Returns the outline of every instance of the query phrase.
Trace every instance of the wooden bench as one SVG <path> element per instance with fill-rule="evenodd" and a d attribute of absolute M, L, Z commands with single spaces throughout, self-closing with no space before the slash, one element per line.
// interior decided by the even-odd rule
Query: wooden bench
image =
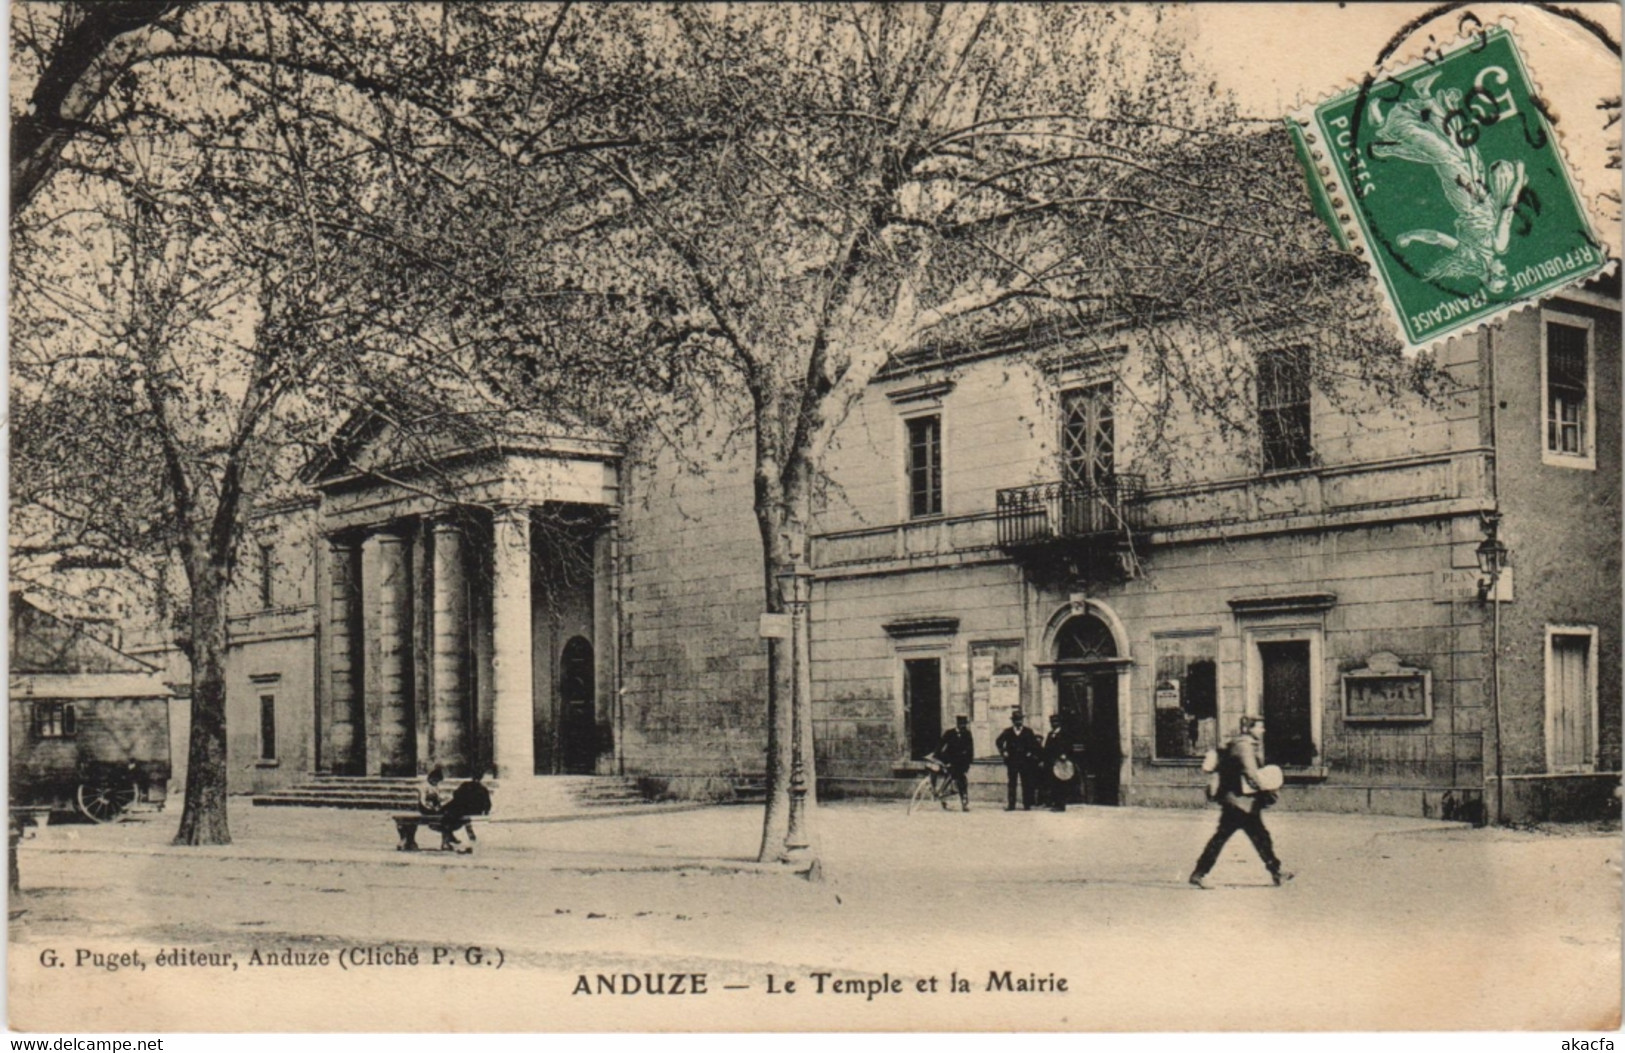
<path fill-rule="evenodd" d="M 397 814 L 390 816 L 396 827 L 398 838 L 397 851 L 417 851 L 416 835 L 419 828 L 423 827 L 440 834 L 464 832 L 470 842 L 475 841 L 474 817 L 464 817 L 452 820 L 440 815 L 414 813 L 410 814 Z M 465 847 L 463 851 L 472 851 L 471 847 Z M 443 844 L 442 848 L 454 847 Z"/>

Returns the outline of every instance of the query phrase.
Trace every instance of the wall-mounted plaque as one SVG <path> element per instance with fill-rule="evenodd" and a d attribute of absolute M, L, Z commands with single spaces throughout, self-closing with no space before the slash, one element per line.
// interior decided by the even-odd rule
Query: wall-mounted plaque
<path fill-rule="evenodd" d="M 1426 670 L 1405 667 L 1392 655 L 1384 652 L 1372 655 L 1365 668 L 1348 671 L 1342 676 L 1343 715 L 1346 722 L 1426 722 L 1432 720 L 1431 673 Z"/>

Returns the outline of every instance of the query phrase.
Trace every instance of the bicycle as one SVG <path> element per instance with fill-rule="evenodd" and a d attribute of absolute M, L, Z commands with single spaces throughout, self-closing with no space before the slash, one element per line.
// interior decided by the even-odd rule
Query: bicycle
<path fill-rule="evenodd" d="M 933 757 L 927 757 L 922 760 L 927 769 L 916 784 L 908 800 L 908 815 L 925 809 L 928 804 L 936 802 L 944 809 L 948 809 L 952 801 L 958 798 L 958 790 L 955 780 L 944 763 Z"/>

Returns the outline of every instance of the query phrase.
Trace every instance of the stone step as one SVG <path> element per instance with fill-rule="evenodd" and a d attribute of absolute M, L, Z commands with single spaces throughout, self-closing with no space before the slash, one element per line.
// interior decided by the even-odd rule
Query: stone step
<path fill-rule="evenodd" d="M 396 812 L 412 810 L 415 806 L 415 799 L 403 801 L 373 798 L 346 798 L 335 796 L 322 797 L 276 793 L 254 795 L 253 804 L 259 807 L 313 807 L 362 810 L 375 810 Z"/>
<path fill-rule="evenodd" d="M 254 795 L 255 806 L 280 807 L 317 807 L 409 811 L 416 807 L 418 780 L 407 777 L 349 776 L 319 775 L 293 786 Z M 525 781 L 522 792 L 526 811 L 560 814 L 641 807 L 649 803 L 633 779 L 608 776 L 554 776 Z M 503 784 L 498 779 L 493 785 L 500 808 Z M 455 786 L 459 780 L 447 780 L 447 786 Z"/>

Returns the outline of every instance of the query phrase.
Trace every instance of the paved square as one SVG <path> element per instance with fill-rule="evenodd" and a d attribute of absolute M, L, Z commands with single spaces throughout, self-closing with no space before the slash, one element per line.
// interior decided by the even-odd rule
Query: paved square
<path fill-rule="evenodd" d="M 235 809 L 233 847 L 170 848 L 171 818 L 107 827 L 53 827 L 23 845 L 9 965 L 14 1026 L 169 1030 L 211 1004 L 238 1007 L 212 1027 L 275 1028 L 294 1020 L 344 1030 L 699 1028 L 749 1026 L 800 1029 L 913 1027 L 1111 1030 L 1597 1027 L 1617 1013 L 1620 983 L 1618 834 L 1542 835 L 1384 817 L 1272 812 L 1268 820 L 1296 882 L 1275 890 L 1243 838 L 1229 846 L 1206 893 L 1184 883 L 1217 812 L 1094 808 L 1011 814 L 991 809 L 907 816 L 900 802 L 825 805 L 817 813 L 828 880 L 818 885 L 752 863 L 760 811 L 743 807 L 577 822 L 491 824 L 473 856 L 395 853 L 393 829 L 383 814 L 295 809 Z M 706 995 L 651 998 L 571 994 L 582 975 L 706 973 Z M 418 948 L 422 965 L 328 969 L 250 966 L 248 956 L 356 949 Z M 41 953 L 141 951 L 149 969 L 44 968 Z M 911 991 L 868 998 L 810 994 L 817 972 L 840 978 L 903 980 Z M 150 967 L 163 948 L 232 955 L 238 969 Z M 1065 978 L 1067 989 L 1019 993 L 987 988 L 1007 971 L 1010 985 Z M 916 981 L 966 979 L 964 994 L 910 994 Z M 795 995 L 768 994 L 768 976 L 799 981 Z M 451 951 L 455 964 L 428 965 L 435 947 Z M 1270 998 L 1254 999 L 1259 972 L 1268 973 Z M 312 999 L 337 1008 L 312 1018 Z M 473 946 L 488 963 L 465 960 Z"/>

